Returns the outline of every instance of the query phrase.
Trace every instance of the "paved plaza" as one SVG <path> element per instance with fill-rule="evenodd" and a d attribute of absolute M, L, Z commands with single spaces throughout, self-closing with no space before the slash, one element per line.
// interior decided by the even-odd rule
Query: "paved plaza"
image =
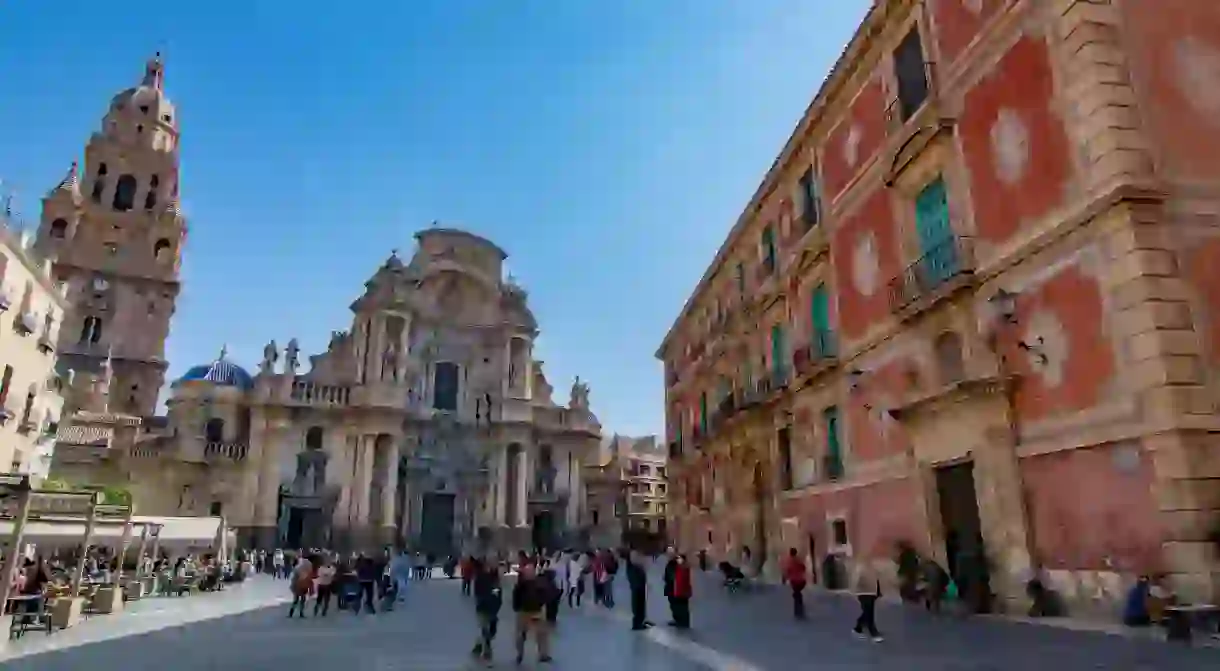
<path fill-rule="evenodd" d="M 920 612 L 896 606 L 881 608 L 879 619 L 887 640 L 878 644 L 853 638 L 847 631 L 854 617 L 853 601 L 837 595 L 809 595 L 810 620 L 799 624 L 788 617 L 785 595 L 775 588 L 731 596 L 701 579 L 694 607 L 694 630 L 686 634 L 667 629 L 663 599 L 651 600 L 652 619 L 661 625 L 643 634 L 629 632 L 622 584 L 618 606 L 612 611 L 586 604 L 579 612 L 562 610 L 551 668 L 587 671 L 681 671 L 703 669 L 718 671 L 783 671 L 816 662 L 816 668 L 842 669 L 961 670 L 1009 671 L 1040 668 L 1189 671 L 1220 668 L 1220 650 L 1187 648 L 1146 639 L 1076 631 L 983 618 L 966 619 L 932 618 Z M 261 579 L 233 591 L 183 600 L 161 599 L 139 603 L 123 616 L 97 619 L 51 637 L 31 634 L 12 650 L 4 668 L 16 671 L 107 670 L 301 669 L 387 670 L 422 671 L 477 668 L 467 654 L 474 636 L 470 601 L 460 596 L 457 581 L 437 580 L 413 585 L 407 601 L 392 613 L 373 616 L 332 612 L 329 618 L 286 619 L 285 583 Z M 512 668 L 511 621 L 506 603 L 495 667 Z"/>

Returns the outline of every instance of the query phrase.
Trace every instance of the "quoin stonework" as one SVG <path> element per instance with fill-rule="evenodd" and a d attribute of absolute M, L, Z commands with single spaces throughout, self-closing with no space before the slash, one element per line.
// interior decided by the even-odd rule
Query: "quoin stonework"
<path fill-rule="evenodd" d="M 585 382 L 575 379 L 566 406 L 557 403 L 533 347 L 539 331 L 524 288 L 504 274 L 505 251 L 484 237 L 437 225 L 417 232 L 412 255 L 389 254 L 353 303 L 350 328 L 332 333 L 325 351 L 306 358 L 295 337 L 267 343 L 256 366 L 242 367 L 222 347 L 215 359 L 190 368 L 171 385 L 167 416 L 154 415 L 165 372 L 165 342 L 179 289 L 178 270 L 186 227 L 178 206 L 178 116 L 163 92 L 163 65 L 157 57 L 148 63 L 142 84 L 118 94 L 86 150 L 83 168 L 74 167 L 45 201 L 37 245 L 54 260 L 54 276 L 67 286 L 70 310 L 59 332 L 60 367 L 70 376 L 65 422 L 59 427 L 52 476 L 71 482 L 130 489 L 138 513 L 154 515 L 221 515 L 240 532 L 242 546 L 364 548 L 400 542 L 437 555 L 482 549 L 556 548 L 588 532 L 582 465 L 596 454 L 602 433 Z"/>
<path fill-rule="evenodd" d="M 1035 569 L 1079 612 L 1120 599 L 1138 573 L 1165 573 L 1186 599 L 1214 600 L 1220 580 L 1215 535 L 1220 511 L 1220 394 L 1220 296 L 1214 289 L 1220 261 L 1220 106 L 1220 7 L 1198 2 L 887 0 L 875 3 L 701 280 L 657 353 L 665 365 L 672 522 L 684 548 L 737 559 L 745 546 L 766 573 L 794 546 L 820 569 L 871 561 L 892 577 L 897 543 L 906 542 L 951 568 L 963 555 L 985 556 L 1001 605 L 1015 606 Z"/>

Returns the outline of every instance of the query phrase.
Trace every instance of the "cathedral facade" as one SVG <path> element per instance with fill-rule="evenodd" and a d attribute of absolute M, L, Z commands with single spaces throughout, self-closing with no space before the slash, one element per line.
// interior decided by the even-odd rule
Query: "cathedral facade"
<path fill-rule="evenodd" d="M 166 417 L 153 415 L 166 366 L 162 356 L 178 286 L 177 268 L 186 225 L 177 209 L 177 117 L 161 91 L 161 63 L 149 63 L 143 84 L 116 96 L 99 132 L 90 142 L 83 171 L 73 170 L 46 199 L 38 243 L 55 259 L 58 276 L 68 285 L 72 308 L 62 330 L 61 365 L 70 372 L 68 415 L 60 429 L 51 476 L 66 480 L 127 487 L 141 515 L 224 515 L 246 546 L 365 548 L 400 542 L 437 554 L 480 548 L 511 549 L 579 543 L 587 524 L 581 466 L 596 455 L 602 430 L 589 405 L 589 387 L 576 379 L 567 405 L 557 404 L 533 348 L 539 330 L 523 289 L 504 275 L 505 252 L 491 241 L 464 231 L 433 226 L 416 234 L 416 250 L 405 262 L 395 252 L 376 270 L 352 305 L 352 327 L 332 333 L 326 350 L 304 361 L 297 340 L 268 343 L 257 366 L 247 370 L 222 351 L 215 360 L 192 368 L 172 384 Z"/>

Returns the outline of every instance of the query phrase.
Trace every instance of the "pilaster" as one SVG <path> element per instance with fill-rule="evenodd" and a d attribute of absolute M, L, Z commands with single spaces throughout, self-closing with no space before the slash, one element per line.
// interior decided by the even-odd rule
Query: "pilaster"
<path fill-rule="evenodd" d="M 392 539 L 394 535 L 393 532 L 397 527 L 398 514 L 396 509 L 398 485 L 399 439 L 396 435 L 386 447 L 385 472 L 382 477 L 381 506 L 382 517 L 380 524 L 382 528 L 390 530 Z"/>
<path fill-rule="evenodd" d="M 1084 162 L 1086 190 L 1118 181 L 1150 178 L 1153 172 L 1150 146 L 1140 124 L 1136 94 L 1133 88 L 1126 55 L 1119 34 L 1119 12 L 1110 0 L 1055 0 L 1046 11 L 1056 43 L 1056 59 L 1062 99 L 1068 107 L 1064 114 L 1070 135 L 1074 138 L 1080 159 Z"/>

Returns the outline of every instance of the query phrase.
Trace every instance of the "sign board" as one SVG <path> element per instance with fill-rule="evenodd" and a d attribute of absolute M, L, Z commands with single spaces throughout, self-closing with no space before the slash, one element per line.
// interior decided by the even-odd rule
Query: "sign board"
<path fill-rule="evenodd" d="M 30 507 L 30 515 L 51 515 L 86 516 L 95 504 L 96 496 L 88 493 L 46 492 L 34 492 Z"/>

